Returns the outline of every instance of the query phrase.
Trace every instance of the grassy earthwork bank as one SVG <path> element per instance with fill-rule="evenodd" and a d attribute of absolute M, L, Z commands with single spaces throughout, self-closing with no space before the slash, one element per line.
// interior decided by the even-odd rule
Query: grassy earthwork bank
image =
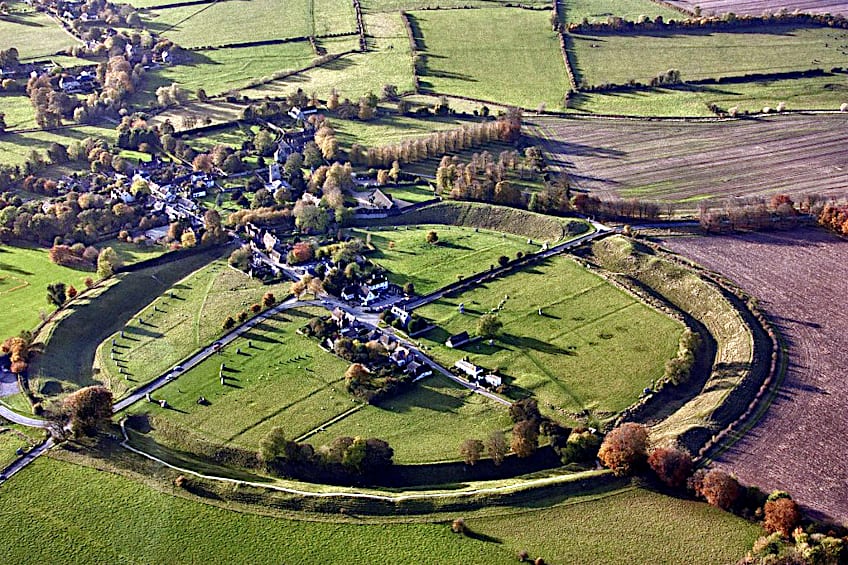
<path fill-rule="evenodd" d="M 492 100 L 524 107 L 535 108 L 543 103 L 552 109 L 561 107 L 564 94 L 569 89 L 564 63 L 556 33 L 550 29 L 550 11 L 532 11 L 508 8 L 481 10 L 416 11 L 413 17 L 423 36 L 423 52 L 426 57 L 426 71 L 421 77 L 421 87 L 435 92 L 460 95 L 483 100 Z"/>
<path fill-rule="evenodd" d="M 356 100 L 369 92 L 379 95 L 384 84 L 394 84 L 400 93 L 414 90 L 412 53 L 410 44 L 400 14 L 364 14 L 364 21 L 368 36 L 369 51 L 364 53 L 354 53 L 321 66 L 287 78 L 243 90 L 241 94 L 258 99 L 268 96 L 286 96 L 299 87 L 309 94 L 314 92 L 325 101 L 332 89 L 336 89 L 341 97 Z"/>
<path fill-rule="evenodd" d="M 761 532 L 759 527 L 702 503 L 678 500 L 645 490 L 629 489 L 570 499 L 555 505 L 542 500 L 534 511 L 503 509 L 484 511 L 477 517 L 466 516 L 466 524 L 478 535 L 458 536 L 450 532 L 449 518 L 427 518 L 411 523 L 367 523 L 307 521 L 237 512 L 171 495 L 171 487 L 148 480 L 155 488 L 119 475 L 43 457 L 5 486 L 0 503 L 0 517 L 6 525 L 0 535 L 10 562 L 60 562 L 91 563 L 114 562 L 225 563 L 336 562 L 451 563 L 514 563 L 516 554 L 523 549 L 552 563 L 648 563 L 677 562 L 715 564 L 734 562 Z M 43 543 L 45 530 L 50 532 L 52 543 Z M 56 504 L 60 492 L 63 504 Z"/>
<path fill-rule="evenodd" d="M 643 304 L 567 257 L 557 257 L 455 296 L 445 297 L 416 311 L 439 327 L 419 338 L 442 364 L 450 365 L 466 355 L 473 362 L 489 369 L 498 367 L 518 396 L 532 394 L 555 416 L 567 421 L 586 410 L 603 420 L 611 417 L 635 401 L 644 387 L 663 376 L 665 362 L 675 355 L 682 329 L 679 323 Z M 475 335 L 478 317 L 495 310 L 504 328 L 492 345 L 481 341 L 456 349 L 447 348 L 444 343 L 449 336 L 465 331 Z"/>
<path fill-rule="evenodd" d="M 714 32 L 688 29 L 685 33 L 669 33 L 570 35 L 569 45 L 578 81 L 582 80 L 591 85 L 598 85 L 606 83 L 625 84 L 631 79 L 644 83 L 669 69 L 679 70 L 683 81 L 730 76 L 739 76 L 751 73 L 775 73 L 819 68 L 828 69 L 845 64 L 845 57 L 840 48 L 848 39 L 848 31 L 825 28 L 797 28 L 789 26 L 772 26 L 766 28 L 732 32 Z"/>
<path fill-rule="evenodd" d="M 119 395 L 127 389 L 157 377 L 182 359 L 207 345 L 223 334 L 222 323 L 228 316 L 236 317 L 238 313 L 260 302 L 265 292 L 271 292 L 281 299 L 288 294 L 288 283 L 267 286 L 228 266 L 225 260 L 219 260 L 193 273 L 173 286 L 150 304 L 145 304 L 124 327 L 107 337 L 99 347 L 94 364 L 99 371 L 98 379 L 108 383 L 115 394 Z M 116 345 L 114 359 L 110 353 L 113 340 Z"/>
<path fill-rule="evenodd" d="M 36 337 L 36 342 L 44 351 L 36 356 L 29 367 L 30 387 L 34 393 L 51 396 L 84 386 L 104 383 L 92 370 L 96 350 L 102 341 L 125 326 L 136 313 L 149 304 L 181 279 L 204 266 L 224 253 L 226 249 L 213 248 L 190 253 L 180 253 L 172 256 L 168 262 L 117 275 L 103 283 L 90 293 L 65 307 L 62 312 L 42 329 Z"/>
<path fill-rule="evenodd" d="M 352 229 L 352 234 L 365 240 L 370 233 L 373 250 L 367 256 L 388 270 L 390 281 L 401 285 L 412 281 L 418 294 L 426 294 L 457 281 L 460 275 L 464 278 L 489 269 L 491 265 L 497 265 L 499 256 L 505 255 L 513 260 L 518 252 L 527 253 L 538 251 L 541 243 L 528 244 L 526 239 L 514 235 L 466 227 L 435 225 L 421 225 L 383 231 Z M 427 243 L 426 236 L 431 231 L 436 231 L 439 241 L 434 245 Z"/>

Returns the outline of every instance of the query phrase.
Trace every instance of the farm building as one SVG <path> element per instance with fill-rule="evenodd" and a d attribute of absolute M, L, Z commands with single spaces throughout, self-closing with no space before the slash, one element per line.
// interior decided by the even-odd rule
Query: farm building
<path fill-rule="evenodd" d="M 466 330 L 460 333 L 451 336 L 446 340 L 445 345 L 450 348 L 457 348 L 462 346 L 470 342 L 470 338 Z"/>

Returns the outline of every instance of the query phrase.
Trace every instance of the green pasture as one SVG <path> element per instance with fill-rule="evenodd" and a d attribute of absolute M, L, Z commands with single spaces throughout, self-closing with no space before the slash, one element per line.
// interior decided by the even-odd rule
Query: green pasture
<path fill-rule="evenodd" d="M 412 91 L 414 87 L 413 78 L 413 64 L 409 40 L 399 14 L 365 14 L 364 20 L 368 35 L 369 51 L 364 53 L 353 53 L 321 66 L 287 78 L 243 90 L 242 94 L 255 98 L 286 95 L 299 87 L 308 93 L 314 92 L 325 101 L 332 89 L 336 89 L 342 98 L 346 97 L 355 100 L 369 92 L 379 95 L 384 84 L 394 84 L 400 92 Z M 352 41 L 351 48 L 358 48 L 354 38 L 347 38 Z"/>
<path fill-rule="evenodd" d="M 434 322 L 439 327 L 419 338 L 443 364 L 450 365 L 466 355 L 472 362 L 489 369 L 500 368 L 507 383 L 516 387 L 516 394 L 532 394 L 555 415 L 566 420 L 586 409 L 603 420 L 610 418 L 634 402 L 644 388 L 663 375 L 665 362 L 676 354 L 682 328 L 680 324 L 636 300 L 567 257 L 557 257 L 455 296 L 447 297 L 416 310 L 418 314 Z M 501 335 L 491 344 L 481 341 L 456 349 L 447 348 L 444 343 L 449 336 L 464 331 L 475 336 L 478 317 L 495 309 L 505 300 L 504 307 L 496 314 L 503 324 Z M 459 304 L 464 304 L 464 313 L 460 313 Z"/>
<path fill-rule="evenodd" d="M 352 230 L 352 234 L 365 240 L 369 232 L 374 250 L 368 254 L 369 258 L 388 270 L 390 280 L 401 285 L 412 281 L 417 294 L 426 294 L 457 281 L 459 274 L 466 278 L 489 269 L 492 264 L 497 265 L 499 256 L 505 255 L 514 260 L 518 251 L 524 254 L 539 251 L 541 243 L 528 244 L 526 239 L 514 235 L 463 227 L 439 225 L 424 226 L 409 226 L 387 231 L 368 231 L 357 229 Z M 440 239 L 435 246 L 427 243 L 426 236 L 429 231 L 436 231 Z"/>
<path fill-rule="evenodd" d="M 9 132 L 0 137 L 0 163 L 23 165 L 31 151 L 37 151 L 45 160 L 47 147 L 53 142 L 60 143 L 66 146 L 74 141 L 81 141 L 87 137 L 103 139 L 112 144 L 116 138 L 116 133 L 113 127 L 82 125 L 72 125 L 71 127 L 50 131 L 39 131 L 24 133 Z"/>
<path fill-rule="evenodd" d="M 434 199 L 434 191 L 428 184 L 418 184 L 416 185 L 406 185 L 394 187 L 382 187 L 381 190 L 395 199 L 411 203 L 418 203 Z"/>
<path fill-rule="evenodd" d="M 687 17 L 677 11 L 650 0 L 568 0 L 563 3 L 565 18 L 565 23 L 581 23 L 584 18 L 591 22 L 605 22 L 612 17 L 618 17 L 632 21 L 638 21 L 641 16 L 647 16 L 653 19 L 661 15 L 665 21 L 673 19 L 678 21 Z"/>
<path fill-rule="evenodd" d="M 510 8 L 479 10 L 420 11 L 412 14 L 423 36 L 426 71 L 421 78 L 422 88 L 441 93 L 454 94 L 484 100 L 490 100 L 534 109 L 543 103 L 551 110 L 562 107 L 563 96 L 569 88 L 564 62 L 556 33 L 551 30 L 549 11 L 532 11 Z"/>
<path fill-rule="evenodd" d="M 444 517 L 423 517 L 413 522 L 333 522 L 330 517 L 306 521 L 238 512 L 169 494 L 167 488 L 152 488 L 127 477 L 49 458 L 41 458 L 7 484 L 0 502 L 0 517 L 6 525 L 0 532 L 9 562 L 140 563 L 240 563 L 273 564 L 293 562 L 385 562 L 409 564 L 477 563 L 498 564 L 515 563 L 518 551 L 525 550 L 549 563 L 593 564 L 668 563 L 722 564 L 735 562 L 762 532 L 759 526 L 699 502 L 680 500 L 637 488 L 556 501 L 540 500 L 532 508 L 501 508 L 466 517 L 467 526 L 478 535 L 457 537 Z M 45 531 L 49 532 L 51 543 L 44 543 Z"/>
<path fill-rule="evenodd" d="M 28 97 L 22 94 L 2 94 L 0 97 L 0 113 L 5 114 L 4 118 L 7 130 L 22 129 L 31 129 L 36 127 L 35 114 L 32 103 Z"/>
<path fill-rule="evenodd" d="M 21 61 L 36 60 L 47 60 L 58 52 L 78 44 L 78 40 L 68 33 L 54 20 L 44 13 L 35 11 L 17 12 L 0 18 L 0 50 L 4 50 L 14 47 L 18 50 Z"/>
<path fill-rule="evenodd" d="M 95 364 L 100 369 L 99 378 L 109 383 L 111 389 L 118 395 L 127 389 L 157 377 L 177 362 L 209 344 L 224 333 L 222 322 L 229 316 L 235 317 L 243 310 L 248 310 L 252 304 L 261 302 L 262 294 L 270 291 L 282 299 L 287 293 L 287 284 L 266 286 L 229 266 L 223 259 L 212 263 L 180 281 L 151 303 L 144 305 L 124 327 L 108 336 L 98 348 Z M 111 354 L 113 339 L 116 343 L 114 359 Z M 124 374 L 120 373 L 119 367 L 124 368 Z M 125 338 L 120 336 L 122 330 Z"/>
<path fill-rule="evenodd" d="M 31 428 L 8 422 L 0 418 L 0 469 L 3 469 L 14 461 L 17 457 L 16 453 L 18 449 L 22 449 L 27 450 L 36 445 L 45 438 L 45 433 L 42 429 Z M 6 399 L 0 399 L 1 403 Z"/>
<path fill-rule="evenodd" d="M 848 41 L 848 31 L 825 28 L 797 28 L 789 26 L 772 26 L 764 28 L 726 32 L 715 32 L 696 30 L 665 33 L 577 35 L 569 35 L 569 46 L 578 79 L 592 85 L 607 83 L 623 84 L 631 80 L 647 83 L 652 78 L 671 69 L 680 70 L 682 81 L 729 76 L 739 76 L 751 73 L 773 73 L 820 68 L 828 70 L 832 67 L 845 65 L 846 58 L 840 47 Z"/>
<path fill-rule="evenodd" d="M 363 8 L 367 13 L 379 12 L 389 12 L 443 8 L 498 8 L 508 4 L 510 0 L 364 0 L 362 4 Z M 550 7 L 550 2 L 543 0 L 529 0 L 521 4 L 543 7 Z"/>
<path fill-rule="evenodd" d="M 433 116 L 425 118 L 402 115 L 392 111 L 381 110 L 377 119 L 365 122 L 358 120 L 346 120 L 335 117 L 331 118 L 332 127 L 336 130 L 337 138 L 342 146 L 349 149 L 352 144 L 357 143 L 367 147 L 376 147 L 401 142 L 410 138 L 423 137 L 436 131 L 462 128 L 463 125 L 470 125 L 480 121 L 452 116 Z M 379 90 L 375 94 L 380 95 Z"/>

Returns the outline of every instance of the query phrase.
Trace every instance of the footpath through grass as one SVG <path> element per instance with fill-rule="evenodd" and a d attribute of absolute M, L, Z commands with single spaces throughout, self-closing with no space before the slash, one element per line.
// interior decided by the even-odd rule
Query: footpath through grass
<path fill-rule="evenodd" d="M 447 297 L 418 309 L 417 313 L 433 321 L 438 327 L 419 338 L 442 363 L 449 366 L 463 356 L 488 369 L 500 368 L 506 382 L 516 388 L 518 396 L 533 393 L 554 417 L 567 421 L 586 409 L 601 419 L 609 419 L 635 401 L 644 387 L 663 375 L 665 362 L 675 355 L 683 328 L 679 323 L 643 304 L 567 257 L 555 257 L 540 264 L 485 284 L 456 296 Z M 504 305 L 497 315 L 503 325 L 502 332 L 492 345 L 482 341 L 456 349 L 447 348 L 444 343 L 449 336 L 464 331 L 475 336 L 478 318 L 496 308 L 504 300 Z M 464 314 L 459 311 L 459 304 L 464 304 Z"/>
<path fill-rule="evenodd" d="M 403 226 L 395 230 L 381 231 L 354 229 L 352 234 L 365 240 L 369 233 L 375 250 L 369 253 L 368 257 L 388 270 L 391 282 L 402 285 L 408 282 L 414 283 L 416 294 L 427 294 L 457 281 L 459 276 L 466 278 L 489 269 L 491 265 L 498 266 L 498 258 L 503 255 L 515 260 L 517 252 L 528 253 L 540 250 L 540 243 L 528 244 L 526 239 L 513 235 L 465 227 L 438 225 Z M 427 243 L 426 236 L 431 231 L 436 231 L 440 240 L 434 245 Z"/>
<path fill-rule="evenodd" d="M 508 509 L 488 517 L 466 517 L 466 523 L 477 536 L 456 536 L 446 522 L 356 524 L 327 522 L 330 516 L 320 516 L 320 521 L 297 521 L 277 516 L 259 516 L 204 504 L 157 490 L 122 476 L 42 457 L 4 486 L 4 496 L 0 498 L 1 539 L 8 562 L 141 563 L 310 563 L 385 562 L 411 564 L 473 563 L 511 564 L 523 548 L 549 562 L 582 564 L 679 563 L 719 564 L 735 562 L 761 533 L 760 527 L 701 503 L 674 499 L 645 490 L 623 490 L 604 495 L 570 499 L 558 505 L 546 507 L 546 501 L 539 501 L 540 509 L 513 512 Z M 45 543 L 45 532 L 49 532 L 50 543 Z"/>

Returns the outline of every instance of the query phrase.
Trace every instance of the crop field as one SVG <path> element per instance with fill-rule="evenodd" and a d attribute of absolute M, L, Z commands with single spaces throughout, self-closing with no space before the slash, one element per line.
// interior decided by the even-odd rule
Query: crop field
<path fill-rule="evenodd" d="M 603 419 L 611 417 L 635 401 L 644 387 L 662 376 L 665 362 L 675 355 L 682 328 L 677 322 L 639 302 L 569 258 L 559 257 L 485 284 L 454 297 L 441 299 L 417 310 L 420 315 L 433 321 L 438 327 L 419 338 L 443 364 L 450 365 L 466 355 L 472 362 L 489 369 L 499 367 L 507 383 L 534 394 L 543 405 L 568 418 L 586 409 Z M 504 325 L 500 336 L 492 346 L 482 341 L 457 349 L 450 349 L 443 345 L 448 336 L 464 331 L 475 334 L 478 317 L 495 309 L 504 298 L 506 303 L 497 315 Z M 464 313 L 459 312 L 459 304 L 464 304 Z"/>
<path fill-rule="evenodd" d="M 820 510 L 837 522 L 848 522 L 848 469 L 845 465 L 845 442 L 840 439 L 829 441 L 822 438 L 844 438 L 845 415 L 848 410 L 848 395 L 844 386 L 844 370 L 848 363 L 848 339 L 837 313 L 845 292 L 845 281 L 848 276 L 848 242 L 817 228 L 781 233 L 765 233 L 734 236 L 665 239 L 664 245 L 726 276 L 756 297 L 780 331 L 789 357 L 787 372 L 778 394 L 761 421 L 718 459 L 720 464 L 732 470 L 744 483 L 756 485 L 766 490 L 781 489 L 789 491 L 799 502 Z"/>
<path fill-rule="evenodd" d="M 83 279 L 92 274 L 60 266 L 49 261 L 47 249 L 0 246 L 0 303 L 5 313 L 0 322 L 0 341 L 5 338 L 17 334 L 22 330 L 32 330 L 39 322 L 39 312 L 51 312 L 56 308 L 47 305 L 46 296 L 46 288 L 49 283 L 60 282 L 72 284 L 79 290 L 84 289 Z"/>
<path fill-rule="evenodd" d="M 488 231 L 476 231 L 472 228 L 438 225 L 425 226 L 410 226 L 392 231 L 371 231 L 371 243 L 376 249 L 368 254 L 369 259 L 388 269 L 390 281 L 402 285 L 408 282 L 414 283 L 416 294 L 427 294 L 456 281 L 459 275 L 466 277 L 487 270 L 491 264 L 497 265 L 498 256 L 505 255 L 511 259 L 515 258 L 517 252 L 527 253 L 539 251 L 540 243 L 530 245 L 521 237 Z M 426 236 L 429 231 L 436 231 L 440 238 L 435 246 L 427 243 Z M 352 230 L 353 234 L 365 239 L 368 232 L 361 230 Z"/>
<path fill-rule="evenodd" d="M 42 330 L 35 340 L 43 350 L 31 363 L 29 372 L 31 389 L 35 392 L 52 396 L 80 387 L 103 383 L 91 372 L 96 350 L 103 340 L 123 327 L 137 311 L 142 309 L 177 282 L 223 253 L 220 249 L 209 249 L 190 255 L 177 256 L 167 263 L 144 268 L 134 272 L 120 274 L 85 297 L 77 300 Z"/>
<path fill-rule="evenodd" d="M 743 32 L 716 32 L 689 30 L 685 33 L 655 33 L 611 35 L 571 35 L 570 47 L 578 79 L 593 85 L 606 83 L 623 84 L 632 79 L 644 83 L 669 69 L 678 69 L 683 81 L 728 76 L 739 76 L 750 73 L 770 73 L 819 68 L 828 69 L 846 64 L 845 45 L 848 41 L 848 31 L 825 28 L 800 29 L 789 26 L 775 26 L 759 30 L 747 30 Z"/>
<path fill-rule="evenodd" d="M 843 0 L 709 0 L 703 1 L 697 0 L 669 0 L 671 4 L 693 11 L 696 5 L 701 7 L 702 15 L 719 15 L 730 12 L 740 15 L 748 15 L 759 16 L 766 12 L 775 14 L 784 9 L 790 14 L 798 11 L 804 13 L 824 13 L 848 15 L 848 4 Z"/>
<path fill-rule="evenodd" d="M 452 94 L 534 108 L 543 103 L 552 109 L 560 107 L 568 85 L 564 63 L 556 34 L 550 29 L 550 11 L 531 11 L 507 8 L 499 9 L 434 11 L 414 12 L 414 18 L 421 30 L 427 63 L 426 73 L 421 78 L 421 88 L 440 93 Z"/>
<path fill-rule="evenodd" d="M 13 165 L 22 165 L 31 151 L 36 151 L 46 158 L 46 150 L 50 143 L 56 142 L 67 145 L 75 140 L 81 141 L 87 137 L 103 139 L 110 143 L 114 142 L 116 135 L 114 128 L 103 126 L 76 125 L 71 127 L 50 131 L 40 131 L 21 133 L 7 132 L 0 139 L 0 162 Z"/>
<path fill-rule="evenodd" d="M 736 106 L 739 113 L 759 113 L 766 107 L 774 109 L 783 101 L 787 110 L 836 110 L 848 100 L 848 84 L 841 75 L 810 78 L 751 82 L 732 84 L 710 85 L 692 85 L 685 89 L 653 89 L 649 91 L 640 91 L 601 93 L 578 93 L 569 100 L 569 110 L 581 113 L 640 116 L 689 117 L 706 117 L 715 115 L 709 110 L 709 104 L 715 104 L 726 111 Z"/>
<path fill-rule="evenodd" d="M 321 521 L 303 521 L 238 512 L 167 494 L 122 476 L 43 457 L 6 485 L 0 504 L 0 519 L 9 526 L 0 530 L 0 536 L 11 562 L 63 562 L 88 563 L 117 562 L 222 563 L 348 562 L 353 554 L 358 561 L 412 564 L 471 563 L 503 564 L 514 563 L 517 552 L 525 548 L 553 563 L 607 563 L 614 564 L 676 562 L 718 564 L 733 562 L 749 548 L 761 531 L 757 525 L 698 502 L 679 500 L 645 490 L 631 489 L 571 499 L 563 503 L 529 511 L 502 509 L 498 514 L 465 519 L 477 536 L 452 536 L 448 523 L 425 517 L 418 523 L 329 523 Z M 45 530 L 62 543 L 43 543 Z M 55 492 L 62 492 L 63 504 L 56 505 Z M 262 540 L 261 546 L 245 540 Z"/>
<path fill-rule="evenodd" d="M 367 122 L 356 120 L 346 120 L 338 118 L 331 118 L 331 122 L 341 146 L 348 150 L 353 143 L 358 143 L 367 147 L 372 147 L 392 144 L 411 138 L 421 137 L 436 131 L 459 128 L 465 125 L 470 125 L 480 121 L 452 116 L 434 116 L 422 119 L 414 116 L 406 116 L 394 112 L 382 111 L 378 119 Z"/>
<path fill-rule="evenodd" d="M 137 312 L 137 316 L 120 330 L 107 337 L 98 348 L 95 364 L 100 370 L 99 379 L 108 382 L 116 397 L 128 388 L 149 381 L 163 373 L 177 362 L 205 346 L 224 333 L 221 325 L 226 316 L 233 316 L 259 302 L 264 292 L 271 292 L 281 299 L 287 294 L 287 284 L 267 286 L 228 266 L 224 260 L 214 262 L 179 282 L 161 297 Z M 110 356 L 111 342 L 115 340 L 117 353 L 114 360 Z M 118 362 L 124 370 L 124 375 L 120 374 Z M 144 324 L 139 324 L 138 317 L 143 318 Z M 121 339 L 121 330 L 126 337 Z"/>
<path fill-rule="evenodd" d="M 379 94 L 386 83 L 396 85 L 399 93 L 414 90 L 412 53 L 400 14 L 364 14 L 370 49 L 367 53 L 354 53 L 297 75 L 244 90 L 242 94 L 255 98 L 285 95 L 298 88 L 310 93 L 315 92 L 322 99 L 326 99 L 334 87 L 342 98 L 346 97 L 355 100 L 369 92 Z"/>
<path fill-rule="evenodd" d="M 590 22 L 606 22 L 608 18 L 614 16 L 637 22 L 640 16 L 644 15 L 653 19 L 657 16 L 662 16 L 664 20 L 679 20 L 683 17 L 681 13 L 649 0 L 564 0 L 563 5 L 566 23 L 580 23 L 585 18 Z"/>
<path fill-rule="evenodd" d="M 325 427 L 324 431 L 307 440 L 316 445 L 328 444 L 334 438 L 344 436 L 377 437 L 389 442 L 395 451 L 395 463 L 421 463 L 459 459 L 459 445 L 467 438 L 485 439 L 493 430 L 510 431 L 512 424 L 507 409 L 484 397 L 470 391 L 441 375 L 436 374 L 416 384 L 412 389 L 377 406 L 367 406 L 348 417 Z"/>
<path fill-rule="evenodd" d="M 763 196 L 784 192 L 795 194 L 814 192 L 836 197 L 843 195 L 848 178 L 843 150 L 848 134 L 848 115 L 820 115 L 816 116 L 780 116 L 726 123 L 654 123 L 534 118 L 531 129 L 546 149 L 554 165 L 564 167 L 570 174 L 575 186 L 602 198 L 633 197 L 677 204 L 682 209 L 695 210 L 699 201 L 719 201 L 725 198 Z"/>
<path fill-rule="evenodd" d="M 250 0 L 246 1 L 228 1 L 198 5 L 190 5 L 160 9 L 152 8 L 146 11 L 144 19 L 147 27 L 184 47 L 217 46 L 267 40 L 326 35 L 330 33 L 351 33 L 357 31 L 352 3 L 345 0 L 299 0 L 288 3 L 285 10 L 281 10 L 279 3 L 269 0 Z"/>
<path fill-rule="evenodd" d="M 5 50 L 11 47 L 17 48 L 19 52 L 21 61 L 40 60 L 49 58 L 57 52 L 73 46 L 79 44 L 78 40 L 64 30 L 59 24 L 44 13 L 34 11 L 13 13 L 0 19 L 0 50 Z"/>

